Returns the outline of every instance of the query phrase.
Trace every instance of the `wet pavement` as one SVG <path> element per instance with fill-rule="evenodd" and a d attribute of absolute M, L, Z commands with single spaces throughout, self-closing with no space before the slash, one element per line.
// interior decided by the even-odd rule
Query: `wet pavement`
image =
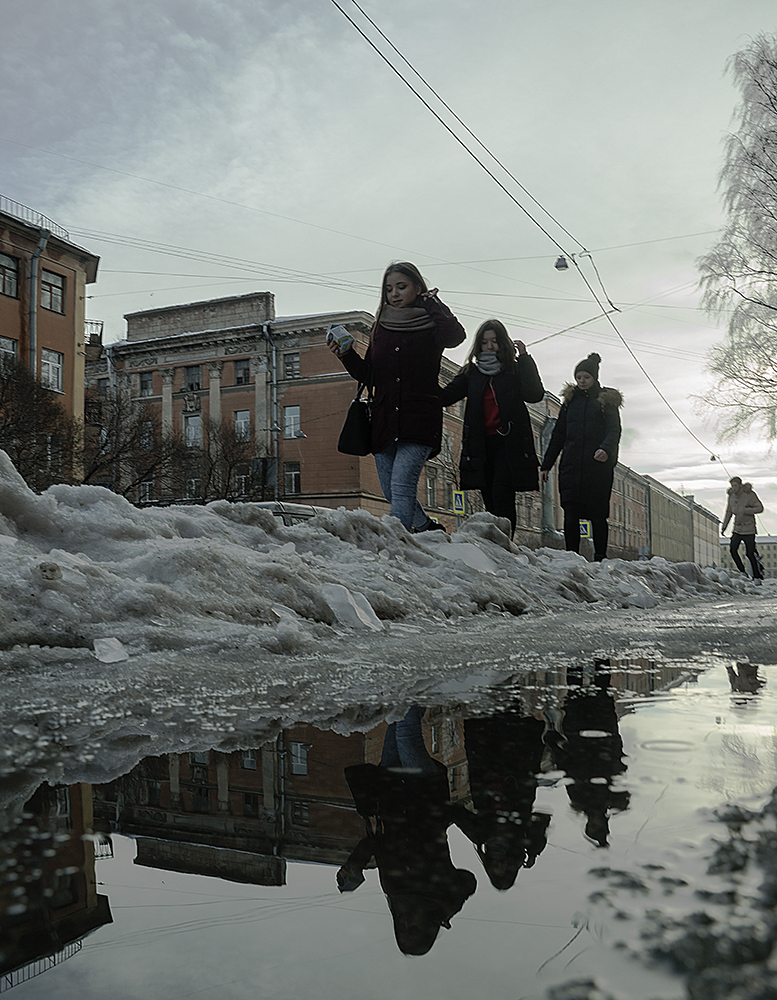
<path fill-rule="evenodd" d="M 103 767 L 111 780 L 29 786 L 37 758 L 30 755 L 4 771 L 8 818 L 0 849 L 0 989 L 24 998 L 343 997 L 468 997 L 477 993 L 530 1000 L 701 1000 L 753 1000 L 775 996 L 769 965 L 777 941 L 774 789 L 777 784 L 776 666 L 718 653 L 669 659 L 654 650 L 646 655 L 556 657 L 530 667 L 475 665 L 388 709 L 367 692 L 336 695 L 340 710 L 327 726 L 318 711 L 311 722 L 292 721 L 277 710 L 295 694 L 281 683 L 260 705 L 221 706 L 222 732 L 212 705 L 202 711 L 208 723 L 170 752 L 145 757 L 142 734 L 109 745 L 80 734 L 85 777 Z M 38 740 L 57 741 L 21 719 L 17 738 L 32 754 Z M 240 712 L 252 717 L 253 739 L 247 739 Z M 154 723 L 177 731 L 174 716 Z M 192 722 L 192 699 L 179 709 Z"/>

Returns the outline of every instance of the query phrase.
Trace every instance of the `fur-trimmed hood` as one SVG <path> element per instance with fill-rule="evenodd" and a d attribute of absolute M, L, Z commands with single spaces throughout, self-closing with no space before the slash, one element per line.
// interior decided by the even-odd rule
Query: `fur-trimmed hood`
<path fill-rule="evenodd" d="M 623 406 L 623 394 L 618 390 L 611 387 L 599 387 L 599 392 L 597 398 L 604 405 L 612 405 L 619 409 Z M 564 402 L 570 403 L 578 387 L 575 383 L 566 383 L 561 391 L 561 397 Z"/>
<path fill-rule="evenodd" d="M 753 493 L 753 489 L 752 484 L 748 482 L 749 483 L 742 483 L 742 492 L 739 496 L 746 493 Z M 727 494 L 737 496 L 733 492 L 733 487 L 730 486 L 727 490 Z"/>

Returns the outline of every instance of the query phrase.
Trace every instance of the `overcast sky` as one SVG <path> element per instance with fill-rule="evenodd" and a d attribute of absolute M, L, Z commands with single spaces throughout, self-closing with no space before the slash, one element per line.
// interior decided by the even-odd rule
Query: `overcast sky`
<path fill-rule="evenodd" d="M 721 515 L 729 474 L 750 479 L 768 507 L 758 529 L 777 535 L 776 457 L 757 437 L 721 445 L 692 398 L 706 389 L 705 356 L 724 331 L 698 309 L 696 258 L 710 247 L 723 220 L 717 178 L 738 95 L 724 69 L 727 58 L 758 32 L 777 32 L 775 5 L 767 0 L 590 0 L 482 0 L 399 0 L 391 4 L 360 0 L 362 9 L 486 146 L 505 164 L 529 196 L 499 169 L 401 62 L 351 0 L 338 2 L 507 187 L 504 192 L 358 33 L 332 0 L 157 0 L 151 2 L 0 0 L 4 69 L 0 90 L 0 193 L 47 215 L 102 260 L 86 313 L 105 322 L 106 341 L 123 339 L 127 312 L 225 295 L 271 290 L 280 316 L 346 309 L 374 309 L 383 270 L 390 259 L 413 259 L 472 334 L 482 320 L 494 315 L 531 346 L 547 388 L 557 393 L 580 359 L 594 349 L 602 355 L 601 380 L 625 393 L 623 463 L 687 492 Z M 609 298 L 620 309 L 610 326 L 584 279 L 604 302 L 600 281 L 583 249 L 590 251 Z M 695 441 L 651 385 L 625 343 L 678 415 L 702 442 Z M 559 272 L 553 265 L 562 249 L 580 264 Z"/>

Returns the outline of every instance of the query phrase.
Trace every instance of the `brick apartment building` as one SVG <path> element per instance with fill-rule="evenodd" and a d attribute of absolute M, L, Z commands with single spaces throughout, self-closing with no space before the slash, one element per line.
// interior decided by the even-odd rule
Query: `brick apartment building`
<path fill-rule="evenodd" d="M 378 516 L 388 513 L 372 458 L 339 454 L 336 441 L 356 385 L 324 344 L 329 325 L 340 323 L 354 335 L 359 352 L 365 352 L 374 316 L 361 310 L 294 317 L 276 317 L 273 294 L 260 292 L 128 314 L 126 340 L 103 346 L 99 337 L 88 347 L 87 384 L 99 392 L 121 383 L 129 387 L 132 397 L 155 406 L 164 430 L 177 432 L 192 450 L 193 464 L 180 495 L 167 494 L 154 480 L 140 483 L 134 502 L 157 502 L 203 499 L 202 484 L 193 458 L 214 425 L 231 429 L 237 439 L 249 443 L 251 459 L 235 469 L 234 499 L 255 494 L 249 486 L 259 474 L 268 487 L 262 497 L 333 508 L 366 509 Z M 660 555 L 673 561 L 690 560 L 707 566 L 718 560 L 717 519 L 693 501 L 619 463 L 616 469 L 610 512 L 610 555 L 628 559 Z M 419 483 L 419 500 L 430 515 L 452 530 L 458 523 L 453 491 L 457 490 L 464 407 L 463 401 L 445 409 L 442 452 L 426 465 Z M 535 548 L 545 545 L 563 547 L 563 513 L 559 501 L 556 466 L 541 493 L 518 493 L 516 542 Z M 548 392 L 542 401 L 528 406 L 538 455 L 543 454 L 560 408 L 559 398 Z M 484 509 L 478 492 L 466 493 L 466 514 Z M 456 375 L 458 365 L 443 357 L 441 376 L 443 383 Z"/>
<path fill-rule="evenodd" d="M 71 416 L 80 417 L 84 411 L 85 315 L 86 285 L 96 281 L 99 258 L 71 242 L 67 231 L 33 210 L 0 195 L 0 354 L 26 364 L 38 378 L 61 396 L 65 411 Z"/>
<path fill-rule="evenodd" d="M 266 471 L 272 495 L 295 502 L 329 507 L 364 508 L 380 516 L 387 512 L 372 456 L 364 458 L 340 454 L 336 449 L 339 433 L 356 385 L 326 347 L 325 336 L 330 324 L 341 323 L 354 335 L 360 352 L 366 350 L 373 316 L 360 310 L 290 318 L 276 317 L 272 293 L 253 294 L 127 314 L 127 339 L 98 349 L 91 343 L 87 382 L 99 392 L 122 380 L 131 387 L 132 396 L 158 407 L 163 430 L 177 432 L 193 449 L 203 442 L 212 423 L 232 428 L 239 439 L 250 441 L 255 461 L 238 470 L 235 497 L 247 492 L 248 479 L 260 469 Z M 463 407 L 459 404 L 445 412 L 443 452 L 428 464 L 419 486 L 419 498 L 431 515 L 452 527 L 455 522 L 453 498 L 460 450 Z M 201 495 L 195 469 L 187 481 L 186 497 L 163 497 L 155 483 L 145 483 L 136 500 L 196 499 Z M 444 359 L 442 379 L 452 378 L 459 367 Z"/>

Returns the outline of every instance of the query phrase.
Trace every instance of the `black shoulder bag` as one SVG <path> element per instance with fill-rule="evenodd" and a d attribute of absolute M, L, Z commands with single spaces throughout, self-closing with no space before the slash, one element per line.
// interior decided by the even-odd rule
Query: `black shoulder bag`
<path fill-rule="evenodd" d="M 368 388 L 366 398 L 361 398 L 362 392 L 365 388 L 365 383 L 359 383 L 356 396 L 350 404 L 338 441 L 338 451 L 349 455 L 365 456 L 371 453 L 372 449 L 371 408 L 372 402 L 372 391 Z"/>

